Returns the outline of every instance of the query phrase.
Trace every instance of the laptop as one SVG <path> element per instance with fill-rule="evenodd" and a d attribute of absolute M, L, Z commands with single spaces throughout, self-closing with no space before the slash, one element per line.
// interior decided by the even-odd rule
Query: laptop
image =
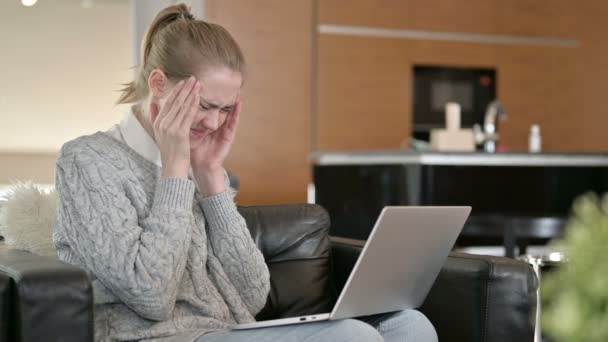
<path fill-rule="evenodd" d="M 235 330 L 260 328 L 358 317 L 416 308 L 421 306 L 435 281 L 471 211 L 471 207 L 422 207 L 388 206 L 382 210 L 366 243 L 331 313 L 327 313 L 233 325 Z"/>

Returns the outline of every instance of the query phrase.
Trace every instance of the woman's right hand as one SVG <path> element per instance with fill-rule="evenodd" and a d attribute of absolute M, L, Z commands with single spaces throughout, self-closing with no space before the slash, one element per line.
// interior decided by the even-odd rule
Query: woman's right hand
<path fill-rule="evenodd" d="M 193 76 L 186 80 L 182 80 L 173 88 L 164 105 L 160 110 L 153 124 L 153 128 L 156 142 L 160 148 L 162 167 L 162 177 L 182 178 L 187 179 L 190 166 L 190 132 L 192 123 L 197 113 L 200 100 L 199 89 L 200 91 L 200 84 Z"/>

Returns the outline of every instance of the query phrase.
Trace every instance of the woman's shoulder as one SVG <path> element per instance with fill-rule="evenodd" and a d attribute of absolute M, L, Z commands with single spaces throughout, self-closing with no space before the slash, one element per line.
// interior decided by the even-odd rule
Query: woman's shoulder
<path fill-rule="evenodd" d="M 57 164 L 62 165 L 68 163 L 86 164 L 91 166 L 108 165 L 114 165 L 119 166 L 127 161 L 128 157 L 128 150 L 123 143 L 102 132 L 97 132 L 93 134 L 81 136 L 65 143 L 61 149 L 58 157 Z"/>

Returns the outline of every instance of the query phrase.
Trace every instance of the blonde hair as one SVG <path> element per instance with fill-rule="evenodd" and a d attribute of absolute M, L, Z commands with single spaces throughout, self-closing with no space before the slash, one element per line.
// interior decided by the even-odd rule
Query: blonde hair
<path fill-rule="evenodd" d="M 201 67 L 227 67 L 240 73 L 244 78 L 245 70 L 245 61 L 241 50 L 237 43 L 227 30 L 219 25 L 195 19 L 186 4 L 176 4 L 168 7 L 159 12 L 148 29 L 141 46 L 141 58 L 136 77 L 133 81 L 126 84 L 117 102 L 121 104 L 138 102 L 148 97 L 148 78 L 152 70 L 161 69 L 169 79 L 173 81 L 184 79 L 199 72 Z"/>

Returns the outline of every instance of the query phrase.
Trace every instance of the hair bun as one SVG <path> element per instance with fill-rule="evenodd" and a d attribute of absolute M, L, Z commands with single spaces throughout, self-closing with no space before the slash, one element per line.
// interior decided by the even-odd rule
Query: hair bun
<path fill-rule="evenodd" d="M 186 12 L 183 12 L 181 13 L 184 19 L 189 20 L 195 20 L 195 18 L 190 11 Z"/>
<path fill-rule="evenodd" d="M 195 18 L 191 12 L 191 7 L 192 6 L 181 3 L 182 4 L 174 5 L 177 10 L 179 13 L 179 17 L 180 17 L 186 20 L 195 20 Z"/>

